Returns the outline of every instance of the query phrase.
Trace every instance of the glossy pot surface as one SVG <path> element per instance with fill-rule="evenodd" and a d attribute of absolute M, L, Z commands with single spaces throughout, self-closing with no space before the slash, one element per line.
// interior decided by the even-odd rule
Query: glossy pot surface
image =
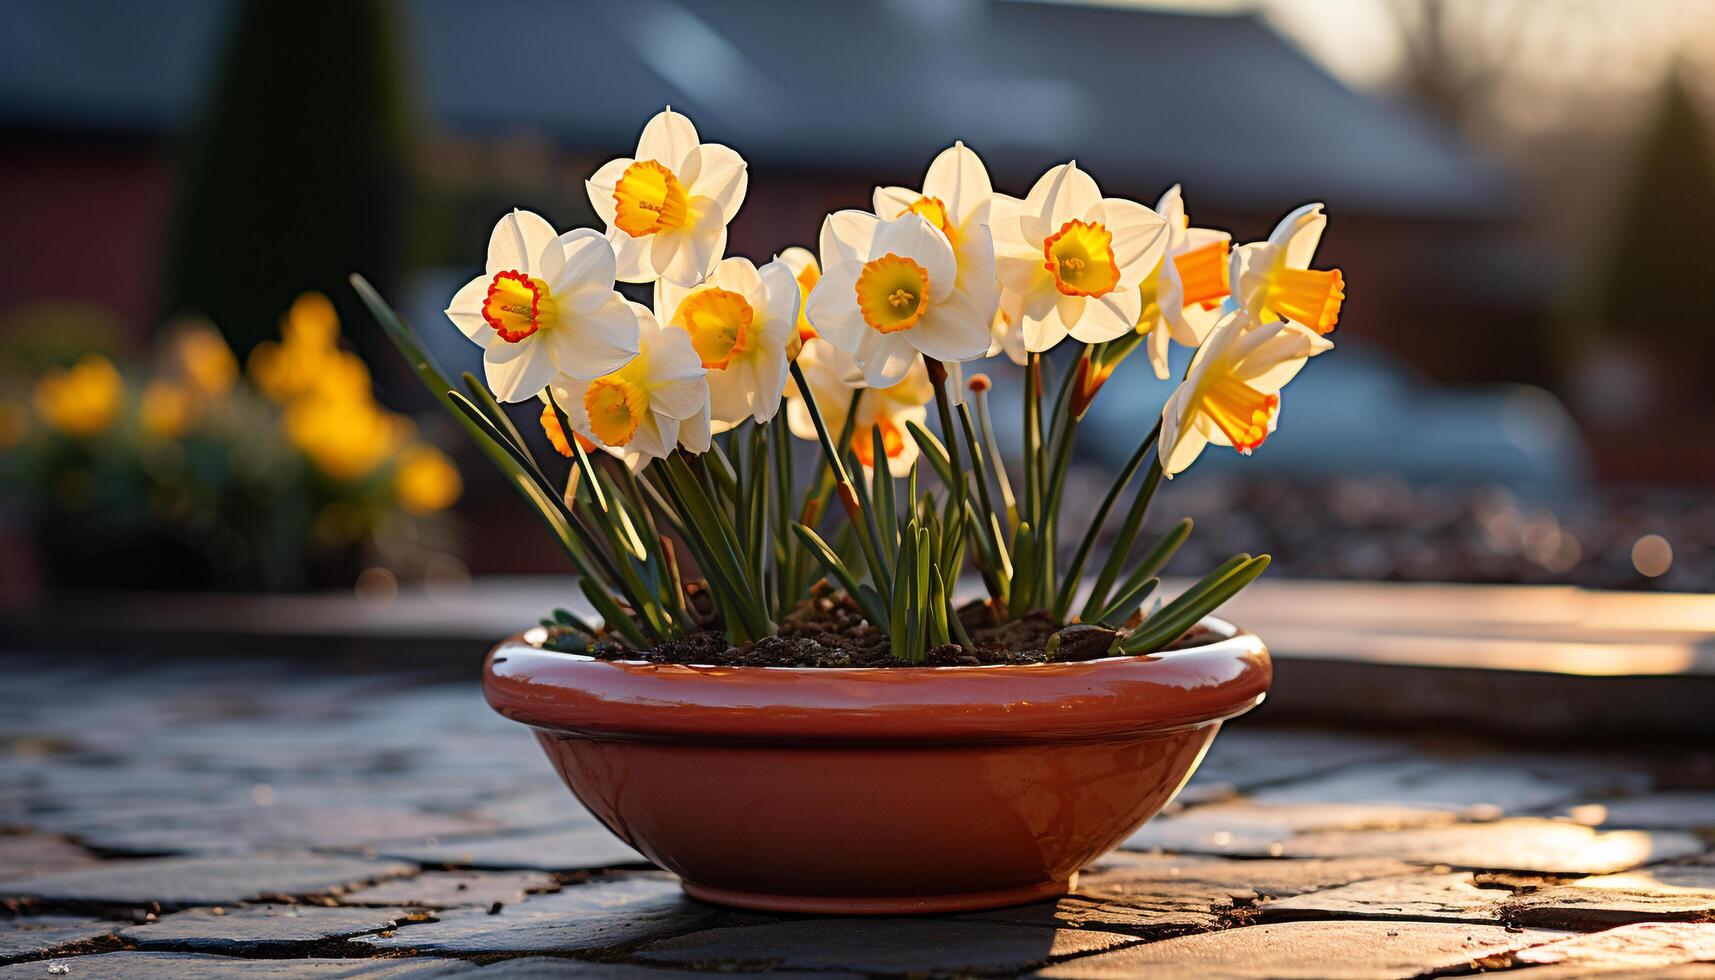
<path fill-rule="evenodd" d="M 976 909 L 1024 902 L 1067 891 L 1080 867 L 1121 842 L 1166 804 L 1187 780 L 1223 721 L 1257 705 L 1269 687 L 1272 666 L 1261 640 L 1217 620 L 1207 621 L 1223 638 L 1203 646 L 1153 655 L 1037 665 L 933 668 L 734 668 L 605 661 L 537 649 L 519 635 L 495 647 L 485 664 L 484 695 L 500 714 L 530 726 L 572 792 L 621 839 L 677 875 L 691 895 L 724 904 L 783 911 L 888 914 Z"/>

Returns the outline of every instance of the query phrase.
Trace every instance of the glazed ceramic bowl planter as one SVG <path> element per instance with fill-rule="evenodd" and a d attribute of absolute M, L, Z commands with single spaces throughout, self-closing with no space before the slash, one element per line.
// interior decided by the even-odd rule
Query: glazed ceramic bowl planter
<path fill-rule="evenodd" d="M 1216 640 L 1205 645 L 1149 655 L 1018 666 L 859 668 L 708 667 L 607 661 L 539 649 L 518 635 L 494 648 L 485 664 L 484 691 L 493 709 L 530 727 L 572 792 L 613 832 L 657 864 L 679 875 L 688 894 L 720 904 L 793 912 L 890 914 L 978 909 L 1026 902 L 1068 891 L 1083 865 L 1117 845 L 1171 800 L 1192 773 L 1223 721 L 1258 705 L 1271 682 L 1270 658 L 1258 637 L 1211 618 Z"/>

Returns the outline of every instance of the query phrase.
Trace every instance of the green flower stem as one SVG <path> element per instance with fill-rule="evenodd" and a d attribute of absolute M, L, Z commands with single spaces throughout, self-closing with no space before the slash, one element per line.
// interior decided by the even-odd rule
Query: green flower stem
<path fill-rule="evenodd" d="M 1158 420 L 1122 468 L 1086 528 L 1085 533 L 1067 570 L 1056 597 L 1053 611 L 1055 620 L 1063 623 L 1068 614 L 1087 561 L 1101 530 L 1120 494 L 1141 465 L 1142 461 L 1159 437 L 1160 425 Z"/>
<path fill-rule="evenodd" d="M 951 396 L 947 389 L 948 372 L 944 364 L 937 359 L 924 355 L 924 362 L 934 389 L 934 394 L 942 438 L 945 443 L 954 484 L 948 487 L 949 492 L 960 496 L 966 492 L 966 484 L 958 437 L 952 421 Z"/>
<path fill-rule="evenodd" d="M 1161 462 L 1158 455 L 1153 460 L 1118 536 L 1083 608 L 1080 619 L 1087 621 L 1108 603 L 1109 594 L 1122 569 L 1142 527 L 1148 509 L 1162 478 Z"/>
<path fill-rule="evenodd" d="M 881 556 L 879 536 L 872 520 L 862 507 L 848 474 L 842 457 L 829 433 L 825 421 L 816 405 L 814 394 L 798 363 L 793 360 L 790 370 L 814 424 L 826 458 L 835 476 L 836 491 L 855 531 L 873 582 L 885 595 L 891 587 Z M 848 414 L 848 421 L 855 417 L 855 411 Z"/>
<path fill-rule="evenodd" d="M 1007 527 L 1015 526 L 1019 519 L 1017 501 L 1014 495 L 1004 456 L 1001 452 L 995 435 L 988 404 L 987 389 L 973 391 L 977 407 L 977 420 L 983 445 L 987 448 L 989 458 L 993 460 L 993 471 L 1006 511 Z"/>

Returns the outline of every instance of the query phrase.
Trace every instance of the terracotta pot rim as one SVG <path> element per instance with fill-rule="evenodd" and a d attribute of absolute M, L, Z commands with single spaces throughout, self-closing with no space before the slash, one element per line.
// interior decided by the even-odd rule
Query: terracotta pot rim
<path fill-rule="evenodd" d="M 483 687 L 488 701 L 500 714 L 538 729 L 604 739 L 704 741 L 787 741 L 815 743 L 1055 741 L 1114 738 L 1209 724 L 1245 712 L 1261 701 L 1271 681 L 1271 664 L 1261 639 L 1212 616 L 1203 623 L 1224 636 L 1211 643 L 1169 652 L 1060 663 L 934 667 L 725 667 L 606 660 L 539 649 L 517 634 L 495 647 L 486 660 Z"/>

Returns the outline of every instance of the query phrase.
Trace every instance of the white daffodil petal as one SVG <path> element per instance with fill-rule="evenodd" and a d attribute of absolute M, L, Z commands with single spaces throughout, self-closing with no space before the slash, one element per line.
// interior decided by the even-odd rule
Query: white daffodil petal
<path fill-rule="evenodd" d="M 956 224 L 962 224 L 977 216 L 980 221 L 994 194 L 988 172 L 976 153 L 959 142 L 938 154 L 930 166 L 924 180 L 924 194 L 941 200 Z"/>
<path fill-rule="evenodd" d="M 718 144 L 702 144 L 693 149 L 686 164 L 687 172 L 695 175 L 685 177 L 687 194 L 710 198 L 720 210 L 723 222 L 731 222 L 745 199 L 748 183 L 747 165 L 737 152 L 726 146 Z"/>
<path fill-rule="evenodd" d="M 679 426 L 678 443 L 684 448 L 694 454 L 701 454 L 710 450 L 712 438 L 711 425 L 709 413 L 704 411 L 682 421 Z"/>
<path fill-rule="evenodd" d="M 1182 196 L 1181 185 L 1175 184 L 1162 194 L 1153 210 L 1166 222 L 1169 239 L 1168 244 L 1170 250 L 1179 247 L 1183 228 L 1187 228 L 1188 222 Z"/>
<path fill-rule="evenodd" d="M 1101 210 L 1112 239 L 1111 246 L 1115 260 L 1121 270 L 1120 285 L 1135 287 L 1150 270 L 1154 269 L 1164 254 L 1167 246 L 1167 222 L 1157 213 L 1141 204 L 1118 198 L 1108 198 L 1101 201 Z"/>
<path fill-rule="evenodd" d="M 486 349 L 484 359 L 486 381 L 497 400 L 504 402 L 522 402 L 533 398 L 555 378 L 556 372 L 554 362 L 543 342 L 526 342 L 516 344 L 496 343 Z"/>
<path fill-rule="evenodd" d="M 713 422 L 729 427 L 735 426 L 751 415 L 752 409 L 751 393 L 752 373 L 746 364 L 736 364 L 724 370 L 710 370 L 708 379 L 709 391 L 709 411 Z"/>
<path fill-rule="evenodd" d="M 922 195 L 903 186 L 875 187 L 872 196 L 874 214 L 884 220 L 890 220 L 904 214 Z"/>
<path fill-rule="evenodd" d="M 827 266 L 809 297 L 807 307 L 808 317 L 818 334 L 848 354 L 855 354 L 866 335 L 874 332 L 865 322 L 854 301 L 856 282 L 862 270 L 862 259 Z"/>
<path fill-rule="evenodd" d="M 707 218 L 694 224 L 688 231 L 674 234 L 678 241 L 666 266 L 656 266 L 661 277 L 683 286 L 695 286 L 712 274 L 720 261 L 726 245 L 727 231 L 725 224 L 718 219 L 718 214 L 709 214 Z M 692 198 L 692 206 L 694 213 L 699 201 L 707 202 L 706 198 Z M 658 248 L 651 254 L 657 258 L 662 253 Z"/>
<path fill-rule="evenodd" d="M 1147 353 L 1151 366 L 1157 378 L 1166 381 L 1170 376 L 1168 354 L 1169 356 L 1169 339 L 1167 331 L 1163 325 L 1158 324 L 1150 333 L 1145 341 Z"/>
<path fill-rule="evenodd" d="M 638 143 L 636 159 L 657 161 L 677 174 L 684 168 L 685 159 L 700 143 L 697 131 L 688 118 L 668 108 L 655 116 L 646 124 Z"/>
<path fill-rule="evenodd" d="M 799 314 L 800 294 L 795 271 L 782 257 L 766 263 L 757 272 L 767 319 L 765 337 L 771 346 L 775 341 L 776 331 L 783 349 L 796 325 Z"/>
<path fill-rule="evenodd" d="M 990 339 L 989 320 L 971 297 L 964 292 L 955 290 L 941 302 L 931 305 L 908 334 L 910 344 L 925 355 L 950 363 L 976 359 L 986 352 Z"/>
<path fill-rule="evenodd" d="M 782 402 L 790 365 L 783 345 L 777 349 L 771 345 L 766 349 L 757 353 L 753 361 L 754 377 L 752 386 L 753 416 L 758 423 L 765 423 L 776 415 Z"/>
<path fill-rule="evenodd" d="M 1057 309 L 1050 307 L 1047 315 L 1039 318 L 1025 317 L 1022 326 L 1022 337 L 1026 351 L 1036 353 L 1044 352 L 1051 349 L 1062 341 L 1068 335 L 1068 330 L 1061 319 Z"/>
<path fill-rule="evenodd" d="M 723 259 L 705 283 L 740 295 L 755 308 L 761 304 L 762 282 L 756 266 L 749 259 L 735 256 Z"/>
<path fill-rule="evenodd" d="M 819 252 L 824 269 L 843 262 L 863 263 L 869 260 L 872 242 L 880 221 L 874 214 L 856 210 L 844 210 L 831 213 L 825 219 L 819 235 Z"/>
<path fill-rule="evenodd" d="M 615 229 L 610 232 L 608 237 L 614 248 L 616 259 L 616 277 L 618 281 L 635 283 L 652 281 L 658 278 L 651 260 L 651 249 L 656 236 L 633 237 L 621 230 Z"/>
<path fill-rule="evenodd" d="M 605 163 L 589 178 L 585 181 L 587 194 L 594 210 L 602 222 L 610 227 L 613 223 L 616 215 L 615 188 L 624 173 L 635 161 L 631 158 L 618 158 Z"/>
<path fill-rule="evenodd" d="M 1078 169 L 1074 161 L 1051 168 L 1034 185 L 1025 200 L 1022 213 L 1033 216 L 1046 226 L 1048 235 L 1060 228 L 1065 222 L 1082 217 L 1101 201 L 1101 194 L 1095 181 L 1086 173 Z"/>
<path fill-rule="evenodd" d="M 1077 322 L 1070 327 L 1070 334 L 1083 343 L 1099 343 L 1118 338 L 1133 330 L 1142 310 L 1142 298 L 1137 288 L 1122 288 L 1097 297 L 1089 297 Z"/>
<path fill-rule="evenodd" d="M 574 430 L 593 440 L 584 399 L 590 382 L 561 375 L 555 378 L 549 389 L 554 401 L 566 416 L 567 421 Z"/>
<path fill-rule="evenodd" d="M 607 301 L 591 313 L 567 320 L 542 333 L 542 343 L 546 345 L 559 372 L 572 377 L 591 380 L 618 370 L 630 362 L 640 350 L 638 308 L 616 293 L 609 292 Z"/>
<path fill-rule="evenodd" d="M 557 275 L 550 283 L 550 289 L 561 313 L 581 316 L 591 314 L 607 302 L 612 293 L 616 277 L 616 260 L 612 244 L 605 236 L 591 229 L 579 229 L 560 236 L 545 254 L 551 255 L 558 251 L 561 257 Z"/>
<path fill-rule="evenodd" d="M 1040 293 L 1045 289 L 1053 291 L 1051 274 L 1044 264 L 1044 256 L 1040 245 L 1033 249 L 1009 243 L 1004 246 L 996 241 L 995 270 L 999 283 L 1007 290 L 1022 297 Z"/>
<path fill-rule="evenodd" d="M 1311 203 L 1296 209 L 1284 218 L 1270 234 L 1268 242 L 1284 248 L 1286 265 L 1290 268 L 1302 269 L 1308 268 L 1327 222 L 1322 203 Z"/>
<path fill-rule="evenodd" d="M 472 341 L 486 346 L 490 337 L 494 336 L 493 328 L 482 315 L 482 307 L 486 301 L 488 290 L 493 280 L 491 276 L 483 276 L 474 279 L 459 289 L 450 302 L 445 312 L 451 321 Z"/>
<path fill-rule="evenodd" d="M 884 388 L 897 383 L 905 377 L 918 357 L 918 352 L 907 339 L 899 334 L 886 334 L 870 331 L 861 344 L 855 358 L 864 371 L 865 384 L 873 388 Z"/>
<path fill-rule="evenodd" d="M 506 271 L 516 271 L 531 275 L 537 275 L 537 259 L 557 234 L 546 220 L 531 212 L 515 209 L 500 219 L 492 233 L 488 249 L 486 271 L 491 276 Z"/>

